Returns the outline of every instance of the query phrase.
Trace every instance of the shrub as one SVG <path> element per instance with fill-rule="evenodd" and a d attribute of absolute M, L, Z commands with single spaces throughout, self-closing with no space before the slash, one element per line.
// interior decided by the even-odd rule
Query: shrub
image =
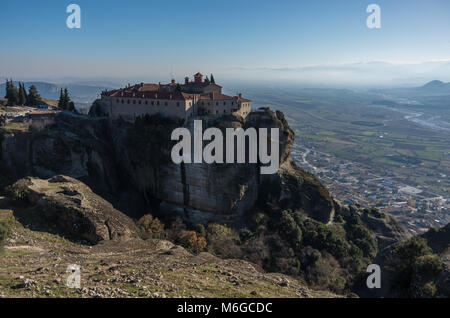
<path fill-rule="evenodd" d="M 157 218 L 153 218 L 152 215 L 148 214 L 140 218 L 137 223 L 138 228 L 145 233 L 145 235 L 151 238 L 161 238 L 162 235 L 164 231 L 164 226 Z"/>
<path fill-rule="evenodd" d="M 30 191 L 28 187 L 31 183 L 32 182 L 28 179 L 21 179 L 14 184 L 5 188 L 7 195 L 11 197 L 13 199 L 19 201 L 25 201 L 28 199 L 28 195 Z"/>
<path fill-rule="evenodd" d="M 361 225 L 357 224 L 352 224 L 348 226 L 347 235 L 350 241 L 354 243 L 363 253 L 363 256 L 371 258 L 375 257 L 377 253 L 377 245 L 376 241 L 371 234 L 366 228 Z"/>
<path fill-rule="evenodd" d="M 250 230 L 246 229 L 242 229 L 239 233 L 239 237 L 241 242 L 244 243 L 251 239 L 253 236 L 253 234 Z"/>
<path fill-rule="evenodd" d="M 206 238 L 206 230 L 203 224 L 198 224 L 195 226 L 195 230 L 199 236 Z"/>
<path fill-rule="evenodd" d="M 171 241 L 176 244 L 181 244 L 183 238 L 186 231 L 186 225 L 185 225 L 180 217 L 177 217 L 171 224 L 169 229 L 166 231 L 167 239 Z"/>
<path fill-rule="evenodd" d="M 442 262 L 438 256 L 432 253 L 431 247 L 429 248 L 425 239 L 421 237 L 415 236 L 407 241 L 397 244 L 388 257 L 386 265 L 387 270 L 391 273 L 390 277 L 392 289 L 396 291 L 402 296 L 413 297 L 430 297 L 435 296 L 437 290 L 435 286 L 435 282 L 439 273 L 443 270 L 443 266 Z"/>
<path fill-rule="evenodd" d="M 217 224 L 209 224 L 206 229 L 207 242 L 210 248 L 211 252 L 221 257 L 228 258 L 237 258 L 241 257 L 242 252 L 239 246 L 240 241 L 237 233 L 231 229 L 225 226 Z"/>
<path fill-rule="evenodd" d="M 283 211 L 281 217 L 279 226 L 279 230 L 280 234 L 284 236 L 288 241 L 290 245 L 294 248 L 298 248 L 301 246 L 302 238 L 302 231 L 292 216 L 288 211 Z"/>
<path fill-rule="evenodd" d="M 186 248 L 192 252 L 197 254 L 206 249 L 207 243 L 205 238 L 197 236 L 197 232 L 193 231 L 186 231 L 182 239 L 182 245 Z"/>

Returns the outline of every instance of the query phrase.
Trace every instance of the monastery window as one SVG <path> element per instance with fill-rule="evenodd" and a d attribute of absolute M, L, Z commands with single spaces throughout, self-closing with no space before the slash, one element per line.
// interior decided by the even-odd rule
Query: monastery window
<path fill-rule="evenodd" d="M 216 113 L 217 114 L 220 112 L 217 110 Z"/>
<path fill-rule="evenodd" d="M 154 105 L 154 101 L 151 101 L 151 105 Z"/>
<path fill-rule="evenodd" d="M 177 101 L 177 107 L 181 106 L 180 105 L 179 101 L 178 103 Z"/>
<path fill-rule="evenodd" d="M 116 103 L 119 103 L 119 99 L 115 100 L 118 102 Z"/>
<path fill-rule="evenodd" d="M 226 110 L 224 110 L 224 113 L 226 113 Z"/>
<path fill-rule="evenodd" d="M 130 100 L 128 98 L 127 103 L 130 104 Z"/>
<path fill-rule="evenodd" d="M 145 101 L 145 105 L 148 105 L 148 101 Z"/>
<path fill-rule="evenodd" d="M 141 100 L 139 100 L 139 105 L 141 105 Z"/>
<path fill-rule="evenodd" d="M 234 105 L 234 101 L 233 102 L 232 100 L 231 105 Z"/>
<path fill-rule="evenodd" d="M 124 103 L 124 99 L 122 99 L 121 101 L 122 105 Z"/>
<path fill-rule="evenodd" d="M 216 106 L 220 105 L 218 104 L 220 103 L 216 102 Z"/>
<path fill-rule="evenodd" d="M 226 103 L 226 102 L 224 102 L 223 104 L 225 107 Z"/>
<path fill-rule="evenodd" d="M 157 103 L 158 107 L 160 104 L 160 102 L 158 100 Z"/>
<path fill-rule="evenodd" d="M 136 100 L 133 100 L 133 104 L 136 104 Z"/>
<path fill-rule="evenodd" d="M 168 102 L 165 102 L 164 105 L 167 106 L 168 104 Z"/>

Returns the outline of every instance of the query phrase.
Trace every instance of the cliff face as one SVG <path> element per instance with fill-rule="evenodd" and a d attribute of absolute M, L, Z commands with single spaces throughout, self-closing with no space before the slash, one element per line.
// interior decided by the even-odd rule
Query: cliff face
<path fill-rule="evenodd" d="M 181 124 L 162 118 L 149 118 L 133 125 L 122 122 L 111 123 L 106 120 L 91 118 L 63 113 L 57 115 L 54 124 L 40 131 L 3 131 L 1 157 L 2 167 L 10 173 L 3 181 L 3 185 L 29 175 L 48 179 L 57 174 L 63 174 L 82 180 L 121 209 L 120 202 L 124 203 L 124 211 L 133 210 L 136 215 L 158 209 L 163 213 L 178 213 L 193 223 L 202 223 L 214 220 L 228 223 L 239 222 L 240 216 L 253 207 L 259 196 L 267 195 L 260 187 L 268 181 L 280 188 L 274 202 L 284 207 L 299 210 L 326 224 L 332 220 L 334 212 L 334 204 L 327 190 L 311 175 L 307 174 L 297 167 L 290 157 L 294 136 L 282 113 L 266 110 L 249 114 L 245 122 L 239 117 L 228 116 L 214 121 L 203 121 L 204 129 L 213 126 L 223 130 L 228 127 L 241 128 L 280 128 L 280 169 L 275 175 L 260 175 L 258 164 L 173 164 L 170 158 L 171 143 L 170 138 L 172 130 Z"/>

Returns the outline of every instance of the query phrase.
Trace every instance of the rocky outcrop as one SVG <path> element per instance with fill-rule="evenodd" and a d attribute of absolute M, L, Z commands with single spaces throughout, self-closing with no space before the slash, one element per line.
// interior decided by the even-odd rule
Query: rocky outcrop
<path fill-rule="evenodd" d="M 138 238 L 138 232 L 133 221 L 122 213 L 113 208 L 111 204 L 95 194 L 83 183 L 73 178 L 65 176 L 59 175 L 46 180 L 35 178 L 28 178 L 20 180 L 13 185 L 8 190 L 9 194 L 12 199 L 21 201 L 36 207 L 36 209 L 49 223 L 54 225 L 66 236 L 83 239 L 93 244 L 106 240 L 126 241 L 134 238 Z"/>

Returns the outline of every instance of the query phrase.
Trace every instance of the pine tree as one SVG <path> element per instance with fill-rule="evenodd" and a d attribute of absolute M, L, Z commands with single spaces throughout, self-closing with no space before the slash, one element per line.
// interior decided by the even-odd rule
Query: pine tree
<path fill-rule="evenodd" d="M 209 80 L 208 76 L 206 76 L 205 83 L 209 84 L 210 82 L 210 78 Z"/>
<path fill-rule="evenodd" d="M 213 74 L 211 74 L 210 82 L 213 84 L 215 84 L 215 80 Z"/>
<path fill-rule="evenodd" d="M 32 84 L 29 88 L 29 91 L 27 101 L 27 105 L 30 106 L 39 106 L 42 102 L 41 96 L 39 94 L 36 87 L 33 85 Z"/>

